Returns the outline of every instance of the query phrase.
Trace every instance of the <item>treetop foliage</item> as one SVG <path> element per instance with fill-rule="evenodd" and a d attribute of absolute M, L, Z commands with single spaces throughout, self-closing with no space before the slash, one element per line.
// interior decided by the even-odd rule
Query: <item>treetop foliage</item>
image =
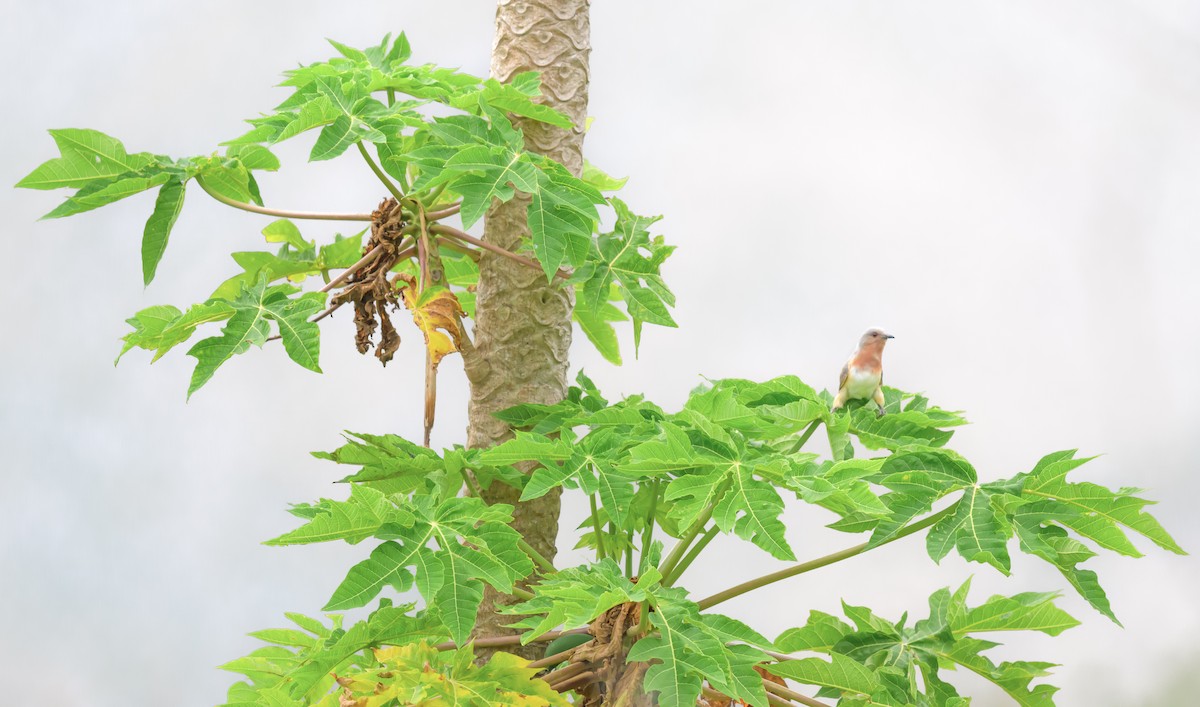
<path fill-rule="evenodd" d="M 412 51 L 404 34 L 362 51 L 334 41 L 337 57 L 288 71 L 282 84 L 293 92 L 271 112 L 249 120 L 251 130 L 224 143 L 224 153 L 180 158 L 141 152 L 130 154 L 120 140 L 92 129 L 58 129 L 49 131 L 61 154 L 35 169 L 16 186 L 42 190 L 68 188 L 76 191 L 44 218 L 70 217 L 158 187 L 158 197 L 143 232 L 141 253 L 144 284 L 153 280 L 183 205 L 188 184 L 195 183 L 221 202 L 266 213 L 258 175 L 280 169 L 273 145 L 315 131 L 310 161 L 330 160 L 354 148 L 396 197 L 414 248 L 389 262 L 384 272 L 422 274 L 417 261 L 436 256 L 444 266 L 445 283 L 422 283 L 413 291 L 441 286 L 452 292 L 463 315 L 473 316 L 478 252 L 464 248 L 466 241 L 432 227 L 442 218 L 459 215 L 465 229 L 474 226 L 495 201 L 510 201 L 519 191 L 529 195 L 528 218 L 531 234 L 527 248 L 547 277 L 577 290 L 576 322 L 607 360 L 620 364 L 621 356 L 613 322 L 632 320 L 637 344 L 645 323 L 675 327 L 669 310 L 675 301 L 659 270 L 674 249 L 649 230 L 658 219 L 640 216 L 610 193 L 624 185 L 589 163 L 579 179 L 557 162 L 525 149 L 523 134 L 509 119 L 514 115 L 565 128 L 573 127 L 566 116 L 539 102 L 540 78 L 530 71 L 505 84 L 443 67 L 408 64 Z M 206 300 L 184 309 L 160 304 L 134 314 L 121 354 L 135 347 L 152 351 L 154 360 L 193 337 L 199 327 L 224 323 L 219 335 L 200 340 L 187 353 L 198 360 L 187 394 L 195 394 L 230 357 L 279 337 L 292 361 L 319 373 L 320 331 L 313 318 L 326 306 L 324 292 L 303 292 L 302 285 L 316 275 L 329 282 L 329 271 L 354 267 L 370 250 L 361 232 L 320 243 L 304 236 L 293 220 L 300 218 L 371 221 L 371 214 L 298 214 L 271 222 L 261 233 L 276 250 L 233 252 L 238 271 L 219 285 Z M 410 306 L 427 339 L 434 329 Z M 610 211 L 612 229 L 603 229 L 600 207 Z"/>
<path fill-rule="evenodd" d="M 707 598 L 693 597 L 679 580 L 695 555 L 685 558 L 680 548 L 701 550 L 716 533 L 735 535 L 783 562 L 795 562 L 799 553 L 780 518 L 786 498 L 798 500 L 831 515 L 830 529 L 865 536 L 860 553 L 925 529 L 928 554 L 938 562 L 951 552 L 1007 574 L 1012 546 L 1060 569 L 1068 585 L 1104 616 L 1117 620 L 1094 572 L 1079 566 L 1102 549 L 1136 556 L 1129 531 L 1173 552 L 1183 552 L 1130 489 L 1113 490 L 1066 476 L 1088 460 L 1070 451 L 1048 454 L 1028 471 L 984 482 L 968 460 L 946 446 L 964 418 L 919 396 L 885 388 L 885 417 L 853 402 L 847 412 L 830 413 L 831 396 L 790 375 L 761 382 L 737 379 L 713 380 L 694 390 L 680 411 L 669 412 L 638 395 L 610 403 L 582 373 L 564 401 L 553 405 L 522 404 L 498 414 L 520 430 L 513 439 L 489 449 L 448 448 L 439 454 L 392 435 L 349 434 L 343 447 L 317 456 L 351 467 L 349 498 L 293 508 L 304 523 L 269 544 L 376 540 L 368 555 L 333 590 L 326 610 L 347 610 L 367 605 L 386 592 L 417 589 L 426 607 L 410 615 L 461 646 L 469 641 L 484 582 L 509 593 L 517 580 L 536 577 L 521 601 L 507 608 L 524 643 L 587 627 L 624 606 L 637 605 L 648 616 L 626 659 L 649 663 L 644 685 L 666 706 L 694 705 L 705 686 L 753 705 L 767 704 L 764 682 L 757 670 L 819 688 L 818 697 L 840 698 L 843 704 L 965 705 L 946 673 L 957 666 L 984 676 L 1024 705 L 1051 705 L 1055 688 L 1041 681 L 1053 664 L 1042 662 L 996 663 L 983 654 L 996 645 L 977 634 L 1026 629 L 1055 635 L 1079 623 L 1054 603 L 1057 593 L 1025 593 L 968 604 L 968 584 L 931 595 L 929 617 L 916 622 L 884 620 L 865 607 L 844 606 L 847 622 L 814 610 L 806 625 L 784 630 L 776 640 L 710 608 L 767 582 L 751 582 Z M 536 564 L 508 525 L 510 505 L 483 505 L 475 481 L 514 485 L 527 500 L 560 486 L 589 496 L 593 511 L 581 520 L 580 546 L 594 550 L 595 562 L 552 571 Z M 816 428 L 823 428 L 832 453 L 828 458 L 802 448 Z M 358 654 L 366 666 L 376 669 L 369 651 Z M 538 465 L 530 475 L 516 469 L 531 462 Z M 664 559 L 663 540 L 675 549 Z M 822 653 L 826 659 L 789 654 Z"/>
<path fill-rule="evenodd" d="M 624 185 L 589 163 L 578 178 L 560 164 L 528 150 L 512 116 L 571 129 L 570 119 L 539 102 L 540 79 L 528 72 L 505 84 L 437 66 L 410 64 L 411 48 L 404 35 L 361 50 L 332 41 L 338 56 L 285 73 L 289 97 L 212 155 L 177 158 L 129 150 L 117 139 L 88 128 L 50 130 L 60 153 L 19 181 L 20 188 L 76 190 L 46 218 L 76 215 L 157 187 L 140 246 L 144 284 L 153 281 L 191 183 L 226 205 L 276 217 L 261 232 L 270 249 L 232 253 L 237 269 L 200 302 L 185 308 L 157 304 L 134 314 L 119 357 L 138 347 L 158 358 L 207 329 L 186 353 L 197 360 L 187 394 L 194 394 L 233 356 L 277 338 L 293 362 L 320 372 L 320 320 L 344 304 L 354 304 L 357 348 L 387 362 L 400 342 L 389 313 L 406 309 L 427 342 L 426 445 L 387 435 L 348 432 L 342 447 L 314 455 L 343 467 L 344 494 L 291 507 L 299 524 L 266 544 L 297 545 L 336 541 L 363 546 L 362 559 L 330 586 L 325 619 L 287 613 L 293 626 L 255 632 L 264 646 L 221 667 L 244 677 L 228 691 L 226 707 L 390 707 L 394 705 L 526 705 L 607 704 L 634 704 L 642 688 L 667 707 L 694 707 L 700 699 L 735 700 L 758 707 L 782 703 L 954 707 L 969 704 L 949 679 L 959 667 L 996 683 L 1021 706 L 1051 706 L 1056 688 L 1044 681 L 1054 664 L 1038 661 L 994 662 L 992 633 L 1031 630 L 1053 636 L 1078 624 L 1049 591 L 969 602 L 970 581 L 932 593 L 925 619 L 885 619 L 866 607 L 842 604 L 844 619 L 815 610 L 801 627 L 754 627 L 712 610 L 726 600 L 920 533 L 935 563 L 952 553 L 1008 575 L 1014 549 L 1049 563 L 1096 612 L 1118 621 L 1095 571 L 1083 567 L 1102 550 L 1138 558 L 1137 535 L 1174 554 L 1184 552 L 1152 515 L 1139 489 L 1112 489 L 1080 479 L 1076 470 L 1090 460 L 1069 449 L 1045 455 L 1029 469 L 1005 476 L 981 471 L 948 445 L 965 418 L 916 394 L 884 388 L 884 417 L 857 403 L 833 413 L 831 395 L 796 378 L 710 380 L 693 390 L 680 410 L 668 411 L 639 395 L 610 402 L 582 372 L 561 403 L 517 405 L 497 414 L 516 434 L 491 449 L 428 449 L 436 366 L 443 356 L 473 350 L 461 317 L 472 317 L 483 251 L 523 263 L 576 293 L 575 321 L 608 361 L 621 362 L 613 322 L 631 320 L 636 348 L 645 323 L 673 326 L 674 297 L 659 272 L 674 248 L 652 233 L 658 218 L 639 215 L 610 193 Z M 334 159 L 354 149 L 391 195 L 369 214 L 319 214 L 266 208 L 256 175 L 280 169 L 273 145 L 315 131 L 310 161 Z M 511 527 L 514 506 L 483 501 L 483 489 L 510 485 L 524 502 L 561 488 L 588 498 L 577 544 L 595 555 L 577 567 L 556 568 Z M 717 534 L 733 535 L 785 565 L 705 598 L 693 595 L 681 579 Z M 471 229 L 492 205 L 526 197 L 530 236 L 522 253 L 508 252 L 441 221 L 456 215 Z M 858 545 L 801 562 L 806 546 L 780 518 L 791 500 L 826 518 L 831 531 L 858 536 Z M 503 610 L 517 636 L 477 636 L 476 619 L 486 585 L 511 599 Z M 294 224 L 301 219 L 369 222 L 369 231 L 317 239 Z M 477 666 L 473 648 L 552 642 L 546 658 L 532 662 L 501 652 Z M 819 429 L 827 443 L 827 456 L 805 448 Z M 786 679 L 807 687 L 817 698 L 787 688 Z M 347 628 L 346 610 L 366 614 Z M 420 602 L 393 604 L 415 592 Z"/>

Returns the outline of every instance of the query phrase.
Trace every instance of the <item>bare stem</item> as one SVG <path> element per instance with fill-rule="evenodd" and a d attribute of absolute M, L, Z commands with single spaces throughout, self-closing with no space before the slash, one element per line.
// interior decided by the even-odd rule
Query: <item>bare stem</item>
<path fill-rule="evenodd" d="M 830 707 L 826 704 L 766 679 L 763 679 L 764 686 L 770 695 L 772 694 L 795 701 L 810 707 Z"/>
<path fill-rule="evenodd" d="M 652 498 L 649 510 L 647 516 L 647 527 L 643 533 L 641 545 L 642 545 L 638 569 L 639 575 L 645 571 L 649 552 L 652 544 L 655 524 L 655 520 L 658 501 L 661 492 L 659 482 L 655 479 L 652 483 Z"/>
<path fill-rule="evenodd" d="M 574 646 L 563 651 L 546 657 L 529 663 L 525 667 L 531 669 L 539 669 L 555 665 L 569 658 L 580 646 Z"/>
<path fill-rule="evenodd" d="M 589 501 L 594 530 L 596 538 L 597 560 L 602 562 L 607 554 L 604 546 L 602 529 L 598 512 L 598 506 L 595 493 L 589 495 Z"/>
<path fill-rule="evenodd" d="M 430 231 L 439 234 L 451 237 L 497 254 L 541 271 L 541 266 L 533 260 L 469 235 L 461 230 L 440 223 L 436 223 L 430 226 Z M 566 279 L 571 275 L 566 271 L 559 269 L 556 273 L 556 277 Z"/>
<path fill-rule="evenodd" d="M 530 545 L 522 538 L 518 538 L 517 543 L 518 547 L 530 557 L 538 567 L 540 567 L 543 573 L 553 573 L 558 571 L 552 562 L 551 562 Z"/>
<path fill-rule="evenodd" d="M 461 202 L 457 202 L 442 209 L 435 211 L 430 211 L 426 213 L 426 218 L 430 221 L 434 221 L 457 214 L 460 210 L 461 206 Z"/>
<path fill-rule="evenodd" d="M 382 253 L 382 246 L 377 246 L 369 251 L 358 261 L 344 271 L 321 289 L 320 292 L 328 292 L 342 284 L 344 282 L 356 272 L 370 264 Z"/>
<path fill-rule="evenodd" d="M 594 680 L 596 676 L 594 671 L 587 671 L 552 685 L 550 688 L 560 693 L 569 691 L 590 683 Z"/>
<path fill-rule="evenodd" d="M 482 648 L 520 645 L 524 634 L 509 635 L 484 637 L 472 639 L 470 643 L 476 647 Z M 564 631 L 550 631 L 528 641 L 530 643 L 548 643 L 564 635 L 573 634 L 581 634 L 590 632 L 587 628 Z M 439 651 L 455 650 L 458 646 L 454 641 L 448 641 L 434 645 L 434 648 Z"/>
<path fill-rule="evenodd" d="M 467 486 L 469 494 L 482 500 L 483 496 L 482 490 L 467 468 L 460 466 L 459 470 Z"/>
<path fill-rule="evenodd" d="M 869 549 L 869 543 L 862 543 L 834 553 L 786 568 L 743 583 L 717 593 L 698 602 L 698 607 L 703 610 L 745 593 L 772 583 L 814 570 L 861 554 Z M 917 522 L 911 524 L 900 530 L 891 538 L 875 546 L 880 547 L 931 526 L 957 509 L 957 502 L 948 507 Z"/>
<path fill-rule="evenodd" d="M 468 247 L 452 239 L 443 239 L 439 241 L 439 245 L 464 254 L 471 258 L 474 262 L 478 263 L 481 257 L 478 251 Z"/>
<path fill-rule="evenodd" d="M 329 316 L 339 308 L 345 302 L 340 302 L 329 307 L 311 320 L 310 321 L 314 323 L 319 321 Z"/>
<path fill-rule="evenodd" d="M 354 221 L 361 221 L 370 222 L 372 218 L 371 214 L 303 212 L 265 208 L 254 204 L 241 202 L 225 196 L 207 187 L 202 180 L 197 180 L 203 190 L 216 200 L 229 206 L 246 211 L 275 217 L 305 220 Z"/>
<path fill-rule="evenodd" d="M 405 197 L 400 188 L 393 183 L 370 155 L 362 141 L 358 141 L 356 144 L 360 153 L 372 171 L 398 201 L 403 201 Z"/>
<path fill-rule="evenodd" d="M 794 446 L 789 450 L 788 454 L 794 454 L 800 451 L 810 438 L 820 424 L 820 420 L 813 420 L 804 432 L 798 439 Z"/>
<path fill-rule="evenodd" d="M 705 532 L 687 554 L 672 571 L 669 577 L 663 580 L 673 586 L 683 573 L 712 540 L 719 531 L 719 527 L 714 524 Z"/>
<path fill-rule="evenodd" d="M 673 548 L 670 554 L 660 565 L 659 570 L 664 578 L 664 585 L 669 586 L 668 578 L 672 576 L 691 544 L 703 529 L 710 519 L 715 509 L 715 501 L 705 508 Z M 728 480 L 720 486 L 714 498 L 721 499 L 728 486 Z"/>

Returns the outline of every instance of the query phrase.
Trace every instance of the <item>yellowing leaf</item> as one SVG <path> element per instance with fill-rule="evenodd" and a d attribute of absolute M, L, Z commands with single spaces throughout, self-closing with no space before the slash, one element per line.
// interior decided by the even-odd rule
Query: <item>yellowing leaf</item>
<path fill-rule="evenodd" d="M 456 296 L 447 288 L 439 286 L 429 287 L 422 292 L 418 292 L 414 278 L 406 273 L 398 276 L 407 283 L 401 290 L 402 300 L 406 308 L 410 310 L 415 324 L 423 333 L 432 364 L 435 368 L 446 355 L 459 351 L 462 338 L 461 317 L 465 314 Z"/>

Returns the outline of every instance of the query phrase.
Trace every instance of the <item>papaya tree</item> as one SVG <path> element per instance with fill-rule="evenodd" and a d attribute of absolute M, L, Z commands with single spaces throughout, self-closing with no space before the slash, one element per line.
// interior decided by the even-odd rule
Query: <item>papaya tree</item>
<path fill-rule="evenodd" d="M 291 507 L 296 527 L 266 542 L 272 546 L 340 542 L 363 546 L 360 560 L 331 582 L 323 612 L 285 613 L 286 625 L 253 633 L 265 645 L 222 666 L 240 676 L 224 699 L 229 706 L 552 705 L 967 705 L 954 676 L 967 671 L 993 682 L 1019 705 L 1053 705 L 1056 688 L 1045 680 L 1054 664 L 1043 660 L 999 661 L 990 656 L 996 632 L 1033 631 L 1054 636 L 1080 623 L 1055 603 L 1060 591 L 1075 592 L 1108 621 L 1118 618 L 1088 560 L 1102 551 L 1138 557 L 1131 533 L 1175 554 L 1184 551 L 1148 512 L 1138 489 L 1112 489 L 1081 479 L 1087 456 L 1056 450 L 1016 475 L 978 469 L 949 445 L 964 417 L 916 394 L 885 387 L 882 414 L 857 402 L 834 412 L 832 395 L 791 374 L 767 380 L 719 379 L 695 388 L 680 409 L 666 409 L 639 395 L 610 400 L 582 373 L 568 386 L 567 356 L 574 324 L 609 361 L 620 362 L 615 325 L 629 321 L 637 346 L 644 325 L 673 326 L 674 297 L 660 272 L 674 249 L 658 232 L 658 218 L 616 196 L 623 183 L 582 159 L 587 112 L 587 2 L 500 3 L 492 78 L 414 62 L 404 33 L 363 49 L 334 42 L 332 58 L 285 72 L 290 96 L 210 154 L 179 157 L 130 150 L 121 140 L 90 128 L 49 131 L 60 154 L 34 169 L 17 187 L 73 192 L 46 217 L 73 216 L 151 189 L 157 194 L 140 240 L 143 282 L 152 283 L 189 190 L 267 218 L 261 249 L 232 253 L 237 269 L 190 305 L 156 304 L 132 315 L 119 355 L 140 349 L 153 360 L 183 348 L 196 362 L 185 395 L 196 395 L 228 360 L 256 348 L 279 345 L 294 363 L 320 373 L 321 322 L 335 312 L 353 313 L 356 349 L 388 364 L 410 319 L 425 346 L 424 440 L 408 440 L 383 430 L 348 432 L 338 448 L 314 453 L 341 483 L 337 496 Z M 1057 568 L 1061 586 L 1009 596 L 973 597 L 969 580 L 934 592 L 911 619 L 843 603 L 841 617 L 813 610 L 803 626 L 752 626 L 718 611 L 730 599 L 887 546 L 922 539 L 935 563 L 953 553 L 1008 575 L 1015 550 Z M 311 141 L 310 160 L 356 159 L 379 180 L 379 190 L 355 214 L 286 209 L 265 199 L 258 180 L 281 166 L 271 147 L 291 138 Z M 688 589 L 716 536 L 729 535 L 778 560 L 781 569 L 702 597 Z M 470 426 L 463 444 L 432 450 L 438 364 L 457 353 L 471 385 Z M 788 501 L 831 516 L 830 532 L 859 536 L 839 552 L 805 559 L 791 543 L 781 515 Z M 554 542 L 563 492 L 587 499 L 576 540 L 592 557 L 578 566 L 557 565 Z M 348 236 L 313 224 L 347 222 Z"/>

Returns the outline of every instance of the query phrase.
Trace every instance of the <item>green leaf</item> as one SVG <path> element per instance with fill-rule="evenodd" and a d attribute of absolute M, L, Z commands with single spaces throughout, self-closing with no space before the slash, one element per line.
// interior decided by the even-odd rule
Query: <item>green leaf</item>
<path fill-rule="evenodd" d="M 703 680 L 711 676 L 723 675 L 722 667 L 716 656 L 722 654 L 724 649 L 720 642 L 696 626 L 683 620 L 678 609 L 660 606 L 651 616 L 651 622 L 659 632 L 643 638 L 634 644 L 627 657 L 629 661 L 654 661 L 644 677 L 644 690 L 658 692 L 658 703 L 664 707 L 694 707 L 699 696 Z"/>
<path fill-rule="evenodd" d="M 931 528 L 927 537 L 928 554 L 936 561 L 943 559 L 951 548 L 955 548 L 966 560 L 990 564 L 1007 576 L 1010 571 L 1011 561 L 1006 547 L 1013 531 L 1004 514 L 998 511 L 992 503 L 993 494 L 985 487 L 974 485 L 965 490 L 955 513 L 942 519 Z"/>
<path fill-rule="evenodd" d="M 407 587 L 412 580 L 430 608 L 456 641 L 465 642 L 473 627 L 476 612 L 482 598 L 483 580 L 503 592 L 511 592 L 514 582 L 532 573 L 533 564 L 517 545 L 520 535 L 507 525 L 511 520 L 511 506 L 500 504 L 485 506 L 479 498 L 450 498 L 440 502 L 423 494 L 401 508 L 380 506 L 374 513 L 362 512 L 349 520 L 319 516 L 295 531 L 271 542 L 279 545 L 283 541 L 309 542 L 343 538 L 353 542 L 371 535 L 391 541 L 377 547 L 368 559 L 352 568 L 330 599 L 329 607 L 352 608 L 370 601 L 384 586 Z M 379 491 L 369 491 L 373 498 L 384 498 Z M 356 484 L 353 488 L 360 492 L 367 487 Z M 404 515 L 395 517 L 392 508 Z M 306 530 L 321 521 L 322 525 Z"/>
<path fill-rule="evenodd" d="M 312 456 L 345 465 L 360 466 L 359 472 L 342 479 L 367 485 L 389 493 L 409 493 L 420 491 L 436 495 L 451 496 L 458 492 L 463 483 L 456 472 L 451 473 L 446 469 L 444 460 L 431 450 L 394 435 L 373 435 L 358 433 L 346 433 L 348 443 L 332 452 L 314 452 Z"/>
<path fill-rule="evenodd" d="M 384 607 L 373 613 L 368 620 L 357 623 L 330 644 L 307 656 L 286 674 L 290 694 L 294 697 L 305 695 L 349 659 L 369 647 L 387 645 L 402 645 L 423 640 L 436 640 L 445 636 L 445 632 L 426 616 L 420 617 L 407 616 L 412 605 L 400 607 Z"/>
<path fill-rule="evenodd" d="M 294 112 L 288 113 L 288 120 L 271 142 L 278 143 L 312 129 L 333 123 L 337 118 L 343 115 L 333 103 L 326 97 L 322 95 L 316 95 L 301 106 Z"/>
<path fill-rule="evenodd" d="M 573 122 L 564 114 L 548 106 L 537 103 L 530 99 L 540 95 L 540 78 L 536 72 L 524 72 L 513 77 L 510 84 L 503 84 L 494 79 L 488 79 L 483 83 L 482 99 L 495 108 L 565 129 L 573 128 Z M 459 108 L 472 98 L 469 93 L 453 103 Z"/>
<path fill-rule="evenodd" d="M 551 439 L 542 435 L 537 435 L 527 432 L 518 431 L 513 438 L 483 451 L 478 458 L 481 463 L 491 465 L 506 465 L 529 461 L 535 461 L 545 464 L 552 464 L 570 459 L 573 453 L 569 445 L 559 439 Z"/>
<path fill-rule="evenodd" d="M 1081 623 L 1053 603 L 1060 594 L 1027 592 L 1008 597 L 998 595 L 992 597 L 982 605 L 965 611 L 962 615 L 951 618 L 951 628 L 957 635 L 991 631 L 1029 630 L 1042 632 L 1054 637 L 1066 630 Z M 969 581 L 961 591 L 965 594 Z"/>
<path fill-rule="evenodd" d="M 291 359 L 308 369 L 319 372 L 319 330 L 316 324 L 308 321 L 309 317 L 324 306 L 326 293 L 307 293 L 296 299 L 289 299 L 288 295 L 296 292 L 295 288 L 285 285 L 267 288 L 265 275 L 256 284 L 243 290 L 237 299 L 229 303 L 235 311 L 220 336 L 201 340 L 187 352 L 198 360 L 188 392 L 189 397 L 209 380 L 220 365 L 236 354 L 244 353 L 251 345 L 262 346 L 270 332 L 270 321 L 276 322 L 286 351 Z"/>
<path fill-rule="evenodd" d="M 778 676 L 795 680 L 801 683 L 831 688 L 849 696 L 858 694 L 870 695 L 880 686 L 872 670 L 856 661 L 836 653 L 831 653 L 832 662 L 826 662 L 818 658 L 808 658 L 800 660 L 788 660 L 775 663 L 770 666 L 771 673 Z"/>
<path fill-rule="evenodd" d="M 647 600 L 646 588 L 634 584 L 622 574 L 620 567 L 611 558 L 595 564 L 565 569 L 543 578 L 531 588 L 535 597 L 501 609 L 502 613 L 527 617 L 508 626 L 528 631 L 521 637 L 524 644 L 558 626 L 574 627 L 587 624 L 610 608 L 626 602 Z"/>
<path fill-rule="evenodd" d="M 338 116 L 333 122 L 323 128 L 309 155 L 309 161 L 319 161 L 328 160 L 341 155 L 352 145 L 362 139 L 362 134 L 351 116 L 343 114 Z"/>
<path fill-rule="evenodd" d="M 130 349 L 137 347 L 156 352 L 151 362 L 158 360 L 171 348 L 187 340 L 200 324 L 228 319 L 236 311 L 226 301 L 212 301 L 202 304 L 194 305 L 185 313 L 170 305 L 157 305 L 142 310 L 126 321 L 135 329 L 123 337 L 124 344 L 117 361 Z"/>
<path fill-rule="evenodd" d="M 328 42 L 343 56 L 353 61 L 360 62 L 366 62 L 368 59 L 367 54 L 361 50 L 353 48 L 332 39 L 327 39 Z"/>
<path fill-rule="evenodd" d="M 616 179 L 585 159 L 582 174 L 582 180 L 590 186 L 600 191 L 618 191 L 627 183 L 628 177 Z"/>
<path fill-rule="evenodd" d="M 772 485 L 755 477 L 751 468 L 739 465 L 729 473 L 730 489 L 717 504 L 713 514 L 713 521 L 724 532 L 734 531 L 738 536 L 750 541 L 779 559 L 793 562 L 796 558 L 785 537 L 786 528 L 779 518 L 785 505 Z"/>
<path fill-rule="evenodd" d="M 595 242 L 596 257 L 578 270 L 572 280 L 581 283 L 579 307 L 597 310 L 609 299 L 610 288 L 615 284 L 634 322 L 636 335 L 642 322 L 674 327 L 675 323 L 667 309 L 674 305 L 674 296 L 666 286 L 660 275 L 660 266 L 673 251 L 675 247 L 665 245 L 661 237 L 650 238 L 648 228 L 662 217 L 644 217 L 633 214 L 621 200 L 613 198 L 609 200 L 618 216 L 612 232 L 600 235 Z"/>
<path fill-rule="evenodd" d="M 382 493 L 362 485 L 352 485 L 350 497 L 345 501 L 323 499 L 316 507 L 318 513 L 302 526 L 263 543 L 269 545 L 284 545 L 307 544 L 340 540 L 355 544 L 376 534 L 383 525 L 391 523 L 411 525 L 413 516 L 409 511 L 399 508 Z"/>
<path fill-rule="evenodd" d="M 599 192 L 575 177 L 562 166 L 543 158 L 539 163 L 541 170 L 537 176 L 537 189 L 533 194 L 527 213 L 533 248 L 549 280 L 564 263 L 574 267 L 582 266 L 592 250 L 592 236 L 598 221 L 596 205 L 605 203 L 605 199 Z"/>
<path fill-rule="evenodd" d="M 285 243 L 298 251 L 304 251 L 314 247 L 313 243 L 304 239 L 298 227 L 291 221 L 287 219 L 277 219 L 261 230 L 267 242 L 278 243 Z"/>
<path fill-rule="evenodd" d="M 1093 483 L 1073 483 L 1065 481 L 1066 473 L 1089 460 L 1066 457 L 1047 464 L 1040 464 L 1024 482 L 1023 496 L 1052 500 L 1078 511 L 1080 515 L 1062 517 L 1059 522 L 1105 548 L 1127 555 L 1138 557 L 1142 554 L 1130 543 L 1119 527 L 1125 527 L 1142 535 L 1164 549 L 1177 554 L 1186 554 L 1155 518 L 1142 510 L 1153 502 L 1133 496 L 1137 489 L 1125 489 L 1115 492 Z"/>
<path fill-rule="evenodd" d="M 210 299 L 235 300 L 243 290 L 251 287 L 263 276 L 269 283 L 285 278 L 298 283 L 320 270 L 316 262 L 290 250 L 283 250 L 280 255 L 259 251 L 234 252 L 230 256 L 244 271 L 222 282 L 210 295 Z M 304 255 L 312 255 L 311 248 Z"/>
<path fill-rule="evenodd" d="M 81 188 L 96 180 L 110 180 L 122 175 L 140 170 L 154 163 L 154 157 L 147 153 L 128 154 L 120 141 L 97 131 L 84 129 L 60 129 L 49 131 L 60 151 L 61 156 L 44 163 L 17 183 L 16 187 L 46 190 L 67 187 Z"/>
<path fill-rule="evenodd" d="M 410 545 L 406 547 L 389 540 L 377 546 L 368 559 L 353 566 L 343 581 L 336 589 L 322 611 L 336 611 L 360 607 L 374 599 L 385 586 L 391 586 L 398 592 L 407 591 L 413 584 L 413 574 L 408 567 L 414 563 L 414 556 L 421 548 Z"/>
<path fill-rule="evenodd" d="M 277 171 L 280 166 L 280 160 L 266 146 L 255 144 L 235 145 L 229 147 L 226 152 L 227 156 L 235 158 L 246 168 L 252 170 Z"/>
<path fill-rule="evenodd" d="M 482 146 L 471 146 L 458 151 L 446 161 L 443 181 L 449 181 L 449 187 L 463 196 L 460 214 L 464 227 L 469 228 L 480 219 L 492 204 L 493 198 L 504 202 L 513 198 L 515 189 L 531 193 L 537 189 L 537 171 L 533 165 L 522 159 L 522 154 L 501 148 L 489 148 Z"/>
<path fill-rule="evenodd" d="M 253 202 L 261 204 L 251 188 L 250 173 L 244 166 L 236 162 L 230 165 L 214 159 L 200 166 L 200 170 L 196 178 L 203 188 L 230 199 L 241 202 Z"/>
<path fill-rule="evenodd" d="M 98 208 L 166 183 L 172 178 L 166 172 L 158 172 L 147 176 L 132 173 L 109 180 L 91 182 L 42 218 L 47 219 L 64 217 L 74 215 Z"/>
<path fill-rule="evenodd" d="M 828 652 L 847 635 L 853 632 L 853 628 L 836 617 L 813 609 L 810 613 L 806 626 L 787 629 L 776 639 L 775 644 L 780 651 L 787 652 L 805 651 Z"/>
<path fill-rule="evenodd" d="M 604 358 L 615 365 L 622 365 L 618 339 L 614 328 L 610 322 L 629 320 L 626 316 L 610 303 L 604 303 L 599 310 L 592 310 L 588 308 L 578 307 L 574 308 L 572 315 L 575 322 L 579 324 L 581 329 L 597 350 Z"/>
<path fill-rule="evenodd" d="M 319 250 L 317 260 L 315 264 L 318 269 L 330 269 L 347 268 L 356 263 L 362 257 L 362 238 L 364 231 L 353 236 L 347 237 L 337 236 L 332 243 L 322 245 Z"/>
<path fill-rule="evenodd" d="M 997 665 L 979 653 L 997 644 L 970 638 L 957 640 L 951 649 L 937 654 L 940 659 L 963 666 L 987 679 L 1003 689 L 1015 702 L 1023 707 L 1054 707 L 1053 695 L 1059 688 L 1046 684 L 1030 687 L 1031 681 L 1049 674 L 1048 668 L 1055 666 L 1051 663 L 1018 661 Z"/>
<path fill-rule="evenodd" d="M 154 210 L 145 225 L 142 244 L 142 264 L 144 284 L 149 285 L 153 279 L 158 265 L 167 246 L 169 235 L 180 213 L 184 199 L 185 187 L 183 181 L 175 180 L 166 183 L 159 191 Z"/>

